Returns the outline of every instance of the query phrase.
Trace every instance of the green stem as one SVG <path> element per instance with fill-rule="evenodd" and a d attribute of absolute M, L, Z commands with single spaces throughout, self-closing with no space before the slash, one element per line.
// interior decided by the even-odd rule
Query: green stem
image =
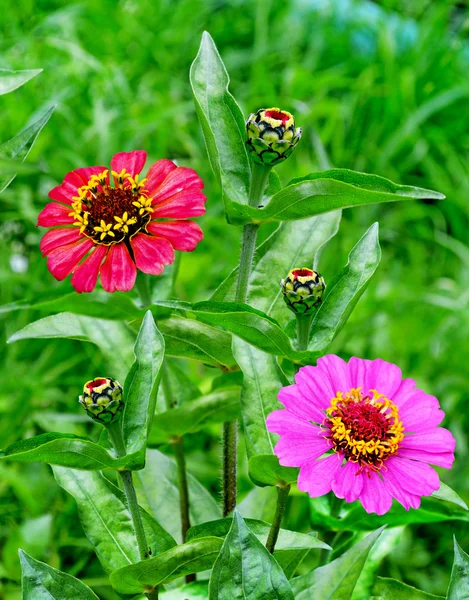
<path fill-rule="evenodd" d="M 237 474 L 237 434 L 238 426 L 237 421 L 224 422 L 223 431 L 223 515 L 226 516 L 232 512 L 236 506 L 237 488 L 236 478 Z M 246 224 L 243 229 L 242 244 L 235 301 L 241 303 L 246 303 L 256 243 L 257 233 L 259 226 L 254 224 Z M 253 162 L 249 202 L 250 206 L 257 207 L 261 203 L 265 187 L 267 183 L 271 168 Z"/>
<path fill-rule="evenodd" d="M 306 315 L 296 314 L 297 324 L 297 333 L 298 349 L 301 351 L 307 350 L 308 346 L 313 314 Z"/>
<path fill-rule="evenodd" d="M 285 508 L 289 492 L 291 487 L 289 483 L 284 485 L 277 485 L 277 500 L 275 513 L 266 544 L 267 550 L 272 554 L 273 554 L 278 537 Z"/>
<path fill-rule="evenodd" d="M 136 280 L 136 286 L 138 290 L 142 304 L 143 308 L 151 306 L 152 302 L 152 298 L 150 288 L 148 275 L 143 273 L 139 273 Z"/>
<path fill-rule="evenodd" d="M 128 470 L 123 470 L 118 472 L 121 477 L 128 506 L 133 524 L 138 546 L 139 554 L 141 560 L 148 558 L 148 546 L 135 490 L 133 483 L 132 472 Z M 122 433 L 120 422 L 114 422 L 107 426 L 108 433 L 118 456 L 119 457 L 125 456 L 126 452 L 125 444 Z"/>

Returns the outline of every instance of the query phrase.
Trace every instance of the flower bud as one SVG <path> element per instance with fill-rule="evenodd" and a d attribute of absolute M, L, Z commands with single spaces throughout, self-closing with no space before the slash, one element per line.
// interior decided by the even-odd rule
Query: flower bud
<path fill-rule="evenodd" d="M 295 128 L 295 123 L 293 115 L 274 106 L 273 108 L 261 109 L 249 116 L 246 125 L 248 139 L 246 143 L 254 161 L 267 166 L 272 166 L 286 159 L 292 153 L 301 137 L 302 131 L 299 127 Z"/>
<path fill-rule="evenodd" d="M 119 419 L 124 406 L 123 395 L 123 388 L 116 380 L 109 378 L 95 378 L 84 385 L 83 395 L 79 397 L 79 401 L 85 409 L 91 418 L 105 425 L 113 422 Z"/>
<path fill-rule="evenodd" d="M 326 286 L 323 278 L 320 274 L 313 270 L 308 268 L 296 268 L 291 270 L 287 277 L 281 281 L 281 286 L 285 302 L 292 311 L 298 314 L 307 315 L 312 313 L 314 308 L 319 304 Z"/>

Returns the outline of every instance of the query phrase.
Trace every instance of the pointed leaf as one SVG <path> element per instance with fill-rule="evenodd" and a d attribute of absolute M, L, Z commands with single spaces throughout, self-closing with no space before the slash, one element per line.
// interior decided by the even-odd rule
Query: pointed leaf
<path fill-rule="evenodd" d="M 460 547 L 455 538 L 454 541 L 454 559 L 450 582 L 447 594 L 447 600 L 469 600 L 469 555 Z"/>
<path fill-rule="evenodd" d="M 417 589 L 394 579 L 388 578 L 378 577 L 374 586 L 371 600 L 435 600 L 442 599 L 443 597 L 430 594 Z"/>
<path fill-rule="evenodd" d="M 31 125 L 25 129 L 16 136 L 0 146 L 0 159 L 12 159 L 25 160 L 41 131 L 50 118 L 55 108 L 55 105 L 49 109 L 38 119 Z M 4 191 L 8 185 L 12 182 L 16 175 L 9 172 L 6 176 L 0 177 L 0 193 Z"/>
<path fill-rule="evenodd" d="M 378 235 L 378 224 L 374 223 L 367 231 L 352 250 L 349 255 L 348 263 L 331 283 L 328 287 L 327 294 L 312 322 L 311 333 L 308 349 L 312 351 L 321 352 L 325 351 L 343 327 L 366 288 L 370 279 L 378 267 L 381 257 Z"/>
<path fill-rule="evenodd" d="M 17 89 L 33 78 L 37 75 L 42 72 L 42 69 L 34 69 L 13 71 L 5 69 L 0 69 L 0 96 L 11 92 Z"/>
<path fill-rule="evenodd" d="M 77 579 L 50 566 L 33 558 L 20 549 L 19 554 L 22 570 L 22 586 L 23 600 L 63 600 L 67 598 L 78 600 L 98 600 L 98 598 L 91 589 Z"/>
<path fill-rule="evenodd" d="M 371 549 L 379 537 L 384 528 L 382 527 L 369 535 L 337 559 L 326 565 L 319 568 L 307 575 L 295 578 L 291 582 L 296 600 L 310 600 L 310 598 L 321 598 L 321 600 L 350 600 L 355 586 Z"/>
<path fill-rule="evenodd" d="M 211 568 L 222 546 L 222 540 L 215 537 L 208 537 L 195 540 L 173 548 L 155 557 L 114 571 L 110 576 L 111 584 L 119 594 L 135 594 L 150 590 L 159 584 L 171 581 L 181 576 L 206 570 Z"/>
<path fill-rule="evenodd" d="M 236 598 L 243 598 L 247 600 L 256 600 L 261 598 L 265 600 L 295 600 L 290 585 L 277 561 L 268 551 L 250 530 L 243 520 L 239 512 L 235 511 L 232 521 L 232 525 L 213 568 L 209 585 L 209 600 L 232 600 Z"/>

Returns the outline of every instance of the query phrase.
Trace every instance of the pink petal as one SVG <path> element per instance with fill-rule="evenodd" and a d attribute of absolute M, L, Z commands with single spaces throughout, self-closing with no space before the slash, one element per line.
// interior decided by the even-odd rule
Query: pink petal
<path fill-rule="evenodd" d="M 391 400 L 401 409 L 410 399 L 414 397 L 415 392 L 421 392 L 421 390 L 416 390 L 416 383 L 413 379 L 407 378 L 402 381 L 398 389 Z"/>
<path fill-rule="evenodd" d="M 294 433 L 309 435 L 313 437 L 316 433 L 321 431 L 320 428 L 305 420 L 295 415 L 288 410 L 277 410 L 269 414 L 266 420 L 267 427 L 270 432 L 282 435 L 289 433 Z"/>
<path fill-rule="evenodd" d="M 178 167 L 177 169 L 170 172 L 163 183 L 153 197 L 153 207 L 154 211 L 151 215 L 155 218 L 180 218 L 184 219 L 205 214 L 205 205 L 206 198 L 201 191 L 204 186 L 203 182 L 194 170 L 184 167 Z"/>
<path fill-rule="evenodd" d="M 385 488 L 384 483 L 377 474 L 373 473 L 363 474 L 363 485 L 359 499 L 367 513 L 375 513 L 378 515 L 382 515 L 389 511 L 392 505 L 392 497 L 388 490 Z"/>
<path fill-rule="evenodd" d="M 78 228 L 60 228 L 58 229 L 49 230 L 42 238 L 40 244 L 40 249 L 44 257 L 50 252 L 58 247 L 78 241 L 82 236 L 80 233 Z"/>
<path fill-rule="evenodd" d="M 313 421 L 319 424 L 323 422 L 326 416 L 324 411 L 322 410 L 323 402 L 322 404 L 311 394 L 307 394 L 308 390 L 304 390 L 297 384 L 284 387 L 279 391 L 278 398 L 281 403 L 291 412 L 304 421 Z"/>
<path fill-rule="evenodd" d="M 47 265 L 51 273 L 57 280 L 61 281 L 68 275 L 71 273 L 81 260 L 94 245 L 93 241 L 87 238 L 84 238 L 71 244 L 61 246 L 51 251 L 48 256 Z"/>
<path fill-rule="evenodd" d="M 70 281 L 72 285 L 78 293 L 87 292 L 92 292 L 96 285 L 100 267 L 102 262 L 108 251 L 108 247 L 103 245 L 97 245 L 95 249 L 75 270 Z"/>
<path fill-rule="evenodd" d="M 398 479 L 392 474 L 387 471 L 383 472 L 385 489 L 408 511 L 410 507 L 416 509 L 420 507 L 421 501 L 420 496 L 409 493 L 407 490 L 403 489 Z"/>
<path fill-rule="evenodd" d="M 349 366 L 352 378 L 359 376 L 362 381 L 355 381 L 357 387 L 362 387 L 362 391 L 366 393 L 373 389 L 383 394 L 388 398 L 392 400 L 396 391 L 399 389 L 402 381 L 402 372 L 396 365 L 387 362 L 381 359 L 377 359 L 372 361 L 360 359 L 353 357 L 349 362 Z M 358 365 L 357 362 L 362 362 L 362 365 Z"/>
<path fill-rule="evenodd" d="M 60 201 L 70 204 L 74 201 L 73 198 L 78 196 L 78 188 L 87 185 L 92 176 L 101 174 L 104 171 L 108 169 L 103 166 L 94 166 L 76 169 L 66 175 L 62 184 L 52 190 L 49 194 L 50 198 L 59 199 L 58 197 L 54 197 L 60 195 L 61 199 Z M 106 180 L 109 182 L 109 173 Z"/>
<path fill-rule="evenodd" d="M 348 366 L 346 362 L 336 355 L 327 355 L 318 359 L 317 364 L 318 369 L 323 372 L 325 377 L 329 379 L 332 389 L 346 393 L 353 387 L 350 379 Z"/>
<path fill-rule="evenodd" d="M 399 448 L 398 456 L 404 458 L 415 460 L 437 466 L 448 469 L 451 468 L 455 458 L 453 452 L 446 452 L 434 453 L 427 450 L 402 448 Z"/>
<path fill-rule="evenodd" d="M 134 252 L 135 260 L 138 269 L 149 274 L 158 275 L 162 273 L 166 264 L 171 264 L 174 260 L 174 251 L 169 241 L 163 238 L 159 238 L 139 233 L 135 237 L 131 238 L 131 244 Z"/>
<path fill-rule="evenodd" d="M 146 152 L 142 150 L 136 150 L 136 151 L 116 153 L 111 160 L 111 170 L 120 173 L 124 168 L 133 177 L 142 171 L 146 161 Z"/>
<path fill-rule="evenodd" d="M 399 482 L 402 488 L 414 495 L 423 496 L 427 496 L 431 494 L 440 487 L 440 482 L 437 474 L 432 467 L 424 463 L 411 460 L 397 456 L 393 456 L 386 460 L 386 466 L 387 472 L 384 476 L 387 477 L 388 472 Z"/>
<path fill-rule="evenodd" d="M 414 449 L 422 449 L 433 453 L 446 452 L 454 452 L 456 441 L 450 431 L 444 428 L 438 428 L 431 431 L 405 436 L 399 447 L 401 448 Z"/>
<path fill-rule="evenodd" d="M 334 454 L 329 457 L 305 464 L 301 466 L 298 481 L 298 488 L 302 491 L 307 492 L 312 498 L 321 496 L 330 492 L 332 488 L 332 482 L 340 469 L 341 465 L 341 456 Z"/>
<path fill-rule="evenodd" d="M 353 502 L 359 498 L 363 485 L 363 478 L 365 477 L 362 472 L 358 474 L 359 466 L 358 464 L 350 461 L 347 461 L 343 467 L 337 472 L 332 484 L 332 490 L 337 497 L 345 499 L 348 502 Z"/>
<path fill-rule="evenodd" d="M 279 459 L 280 465 L 285 466 L 298 467 L 304 464 L 320 457 L 329 450 L 329 444 L 324 439 L 321 430 L 315 428 L 316 431 L 311 431 L 310 435 L 297 433 L 284 435 L 277 443 L 275 447 L 275 453 Z"/>
<path fill-rule="evenodd" d="M 153 221 L 147 227 L 148 232 L 157 237 L 161 237 L 167 239 L 171 244 L 175 250 L 189 252 L 194 250 L 199 242 L 203 239 L 203 231 L 197 224 L 191 221 L 179 221 L 157 222 Z"/>
<path fill-rule="evenodd" d="M 149 193 L 150 196 L 154 196 L 159 188 L 161 187 L 165 180 L 171 172 L 177 169 L 177 166 L 171 161 L 167 159 L 162 159 L 151 165 L 146 176 L 147 180 L 145 184 L 145 188 Z"/>
<path fill-rule="evenodd" d="M 46 205 L 39 215 L 37 225 L 44 227 L 50 227 L 60 225 L 68 225 L 73 224 L 74 220 L 69 214 L 71 211 L 70 207 L 55 202 L 51 202 Z"/>
<path fill-rule="evenodd" d="M 301 368 L 295 376 L 295 380 L 302 395 L 310 401 L 315 403 L 318 409 L 325 410 L 330 406 L 331 399 L 334 398 L 339 390 L 332 385 L 330 379 L 324 375 L 323 371 L 317 367 L 307 366 Z"/>
<path fill-rule="evenodd" d="M 121 243 L 110 247 L 106 259 L 100 268 L 101 282 L 105 290 L 109 292 L 122 291 L 128 291 L 132 289 L 135 283 L 137 271 L 136 266 L 129 253 L 125 244 Z"/>

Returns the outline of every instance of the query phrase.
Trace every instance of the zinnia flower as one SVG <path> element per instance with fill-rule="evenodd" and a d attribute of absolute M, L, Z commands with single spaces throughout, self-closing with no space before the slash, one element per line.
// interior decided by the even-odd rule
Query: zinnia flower
<path fill-rule="evenodd" d="M 145 179 L 138 179 L 146 160 L 146 151 L 134 151 L 115 154 L 111 161 L 111 172 L 114 182 L 112 187 L 108 168 L 101 166 L 79 168 L 67 174 L 62 184 L 51 190 L 49 197 L 55 201 L 47 204 L 38 217 L 38 226 L 56 227 L 45 234 L 39 247 L 46 257 L 49 270 L 56 279 L 62 280 L 73 272 L 71 282 L 77 292 L 90 292 L 94 289 L 99 273 L 104 289 L 109 292 L 130 290 L 134 285 L 138 269 L 145 273 L 156 275 L 161 274 L 166 266 L 174 261 L 174 250 L 193 251 L 204 235 L 198 225 L 186 219 L 204 214 L 206 197 L 202 194 L 203 182 L 194 170 L 178 166 L 164 158 L 151 165 Z"/>
<path fill-rule="evenodd" d="M 444 416 L 437 399 L 416 388 L 416 382 L 411 379 L 403 379 L 401 371 L 397 366 L 379 359 L 371 361 L 352 357 L 348 363 L 332 354 L 318 360 L 317 367 L 307 366 L 300 369 L 295 378 L 296 384 L 282 388 L 278 396 L 285 409 L 275 411 L 267 417 L 268 430 L 281 436 L 274 449 L 282 466 L 301 467 L 297 487 L 314 498 L 333 491 L 336 496 L 350 502 L 359 500 L 367 512 L 382 515 L 390 509 L 393 497 L 407 509 L 420 507 L 421 497 L 430 495 L 440 487 L 439 477 L 430 464 L 450 469 L 454 459 L 455 440 L 448 430 L 438 427 Z"/>

